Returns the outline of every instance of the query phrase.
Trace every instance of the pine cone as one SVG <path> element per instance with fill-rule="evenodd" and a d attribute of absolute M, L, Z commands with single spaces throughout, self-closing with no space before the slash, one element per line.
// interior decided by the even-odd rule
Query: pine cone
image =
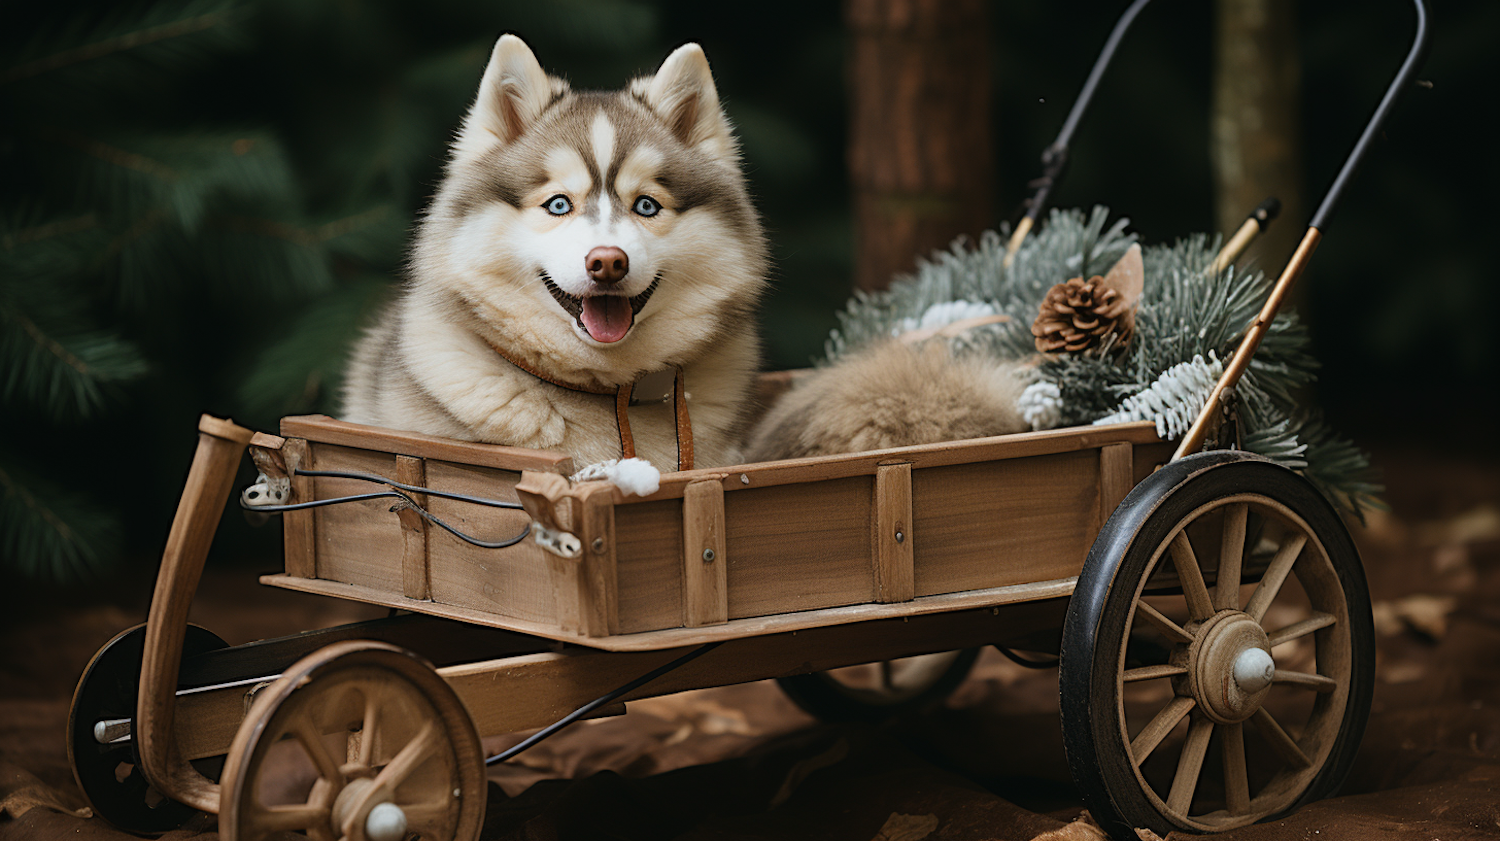
<path fill-rule="evenodd" d="M 1095 276 L 1086 281 L 1081 276 L 1056 285 L 1048 293 L 1039 308 L 1039 314 L 1031 328 L 1037 350 L 1046 353 L 1085 353 L 1098 348 L 1110 334 L 1118 334 L 1115 345 L 1121 348 L 1129 341 L 1133 332 L 1133 308 L 1129 299 L 1118 290 L 1108 285 L 1103 277 Z"/>

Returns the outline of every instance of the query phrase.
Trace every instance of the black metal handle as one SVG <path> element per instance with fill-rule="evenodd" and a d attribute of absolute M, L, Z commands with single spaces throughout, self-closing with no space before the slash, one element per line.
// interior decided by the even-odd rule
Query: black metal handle
<path fill-rule="evenodd" d="M 1308 226 L 1323 231 L 1348 185 L 1365 157 L 1374 138 L 1384 125 L 1401 93 L 1410 86 L 1425 56 L 1429 41 L 1426 9 L 1422 0 L 1413 0 L 1417 15 L 1417 26 L 1412 48 L 1365 129 Z"/>

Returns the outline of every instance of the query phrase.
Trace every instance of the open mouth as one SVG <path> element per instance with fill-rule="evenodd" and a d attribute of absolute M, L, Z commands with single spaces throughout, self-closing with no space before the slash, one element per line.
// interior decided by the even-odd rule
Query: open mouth
<path fill-rule="evenodd" d="M 633 325 L 635 315 L 643 308 L 659 285 L 662 273 L 657 273 L 651 284 L 641 293 L 632 297 L 608 293 L 593 295 L 575 296 L 562 291 L 546 272 L 542 271 L 540 276 L 550 294 L 590 337 L 601 343 L 616 343 L 626 336 Z"/>

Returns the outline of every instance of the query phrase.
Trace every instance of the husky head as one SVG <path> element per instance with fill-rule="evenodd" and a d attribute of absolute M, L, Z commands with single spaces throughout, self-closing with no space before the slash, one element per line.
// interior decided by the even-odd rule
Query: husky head
<path fill-rule="evenodd" d="M 766 259 L 763 232 L 744 188 L 735 141 L 701 47 L 690 43 L 672 53 L 654 75 L 614 92 L 574 92 L 564 80 L 548 76 L 522 39 L 505 34 L 495 46 L 476 99 L 456 139 L 444 182 L 422 225 L 412 263 L 416 291 L 431 284 L 459 296 L 478 317 L 482 337 L 565 375 L 578 374 L 614 384 L 666 365 L 685 364 L 726 331 L 753 332 L 752 313 L 763 288 Z"/>

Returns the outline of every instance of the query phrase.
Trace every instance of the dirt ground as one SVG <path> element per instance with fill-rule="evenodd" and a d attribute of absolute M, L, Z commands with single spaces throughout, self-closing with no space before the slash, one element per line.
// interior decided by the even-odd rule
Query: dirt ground
<path fill-rule="evenodd" d="M 990 650 L 944 708 L 881 727 L 819 726 L 767 682 L 715 689 L 632 703 L 624 716 L 585 722 L 492 772 L 485 839 L 849 839 L 853 841 L 939 841 L 943 839 L 1088 839 L 1101 837 L 1081 816 L 1083 806 L 1066 770 L 1059 724 L 1056 671 L 1026 671 Z M 1443 839 L 1500 839 L 1500 467 L 1399 449 L 1379 452 L 1392 510 L 1355 529 L 1375 598 L 1378 662 L 1373 712 L 1353 773 L 1338 796 L 1306 807 L 1288 818 L 1223 834 L 1224 839 Z M 89 814 L 68 768 L 63 734 L 72 687 L 93 651 L 120 630 L 144 619 L 144 605 L 137 596 L 129 606 L 13 604 L 0 633 L 0 839 L 129 838 Z M 195 619 L 235 643 L 372 617 L 366 607 L 260 587 L 250 571 L 210 571 L 195 605 Z M 168 838 L 209 838 L 217 827 L 202 815 Z M 487 741 L 490 749 L 515 739 Z"/>

